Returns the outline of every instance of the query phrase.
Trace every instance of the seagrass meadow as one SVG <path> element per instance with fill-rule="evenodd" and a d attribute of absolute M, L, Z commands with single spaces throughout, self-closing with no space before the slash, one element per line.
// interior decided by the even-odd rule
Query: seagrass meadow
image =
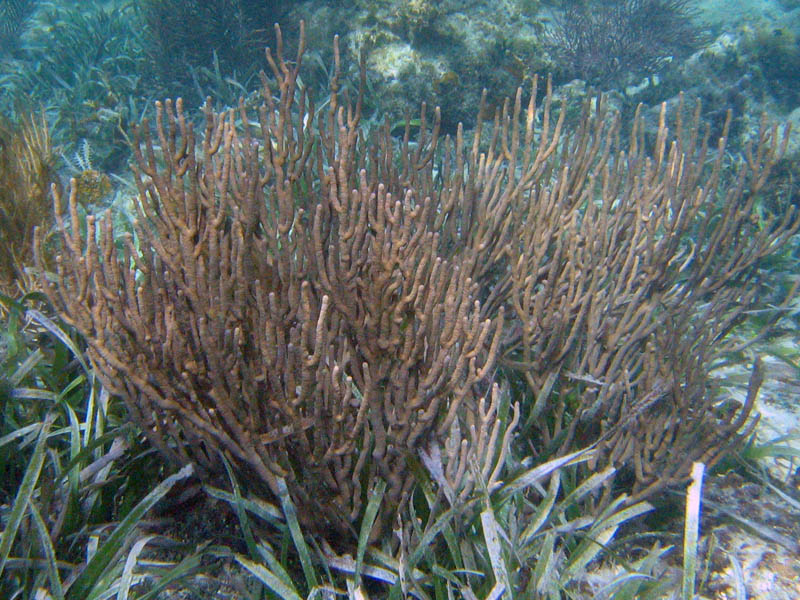
<path fill-rule="evenodd" d="M 41 285 L 63 318 L 86 338 L 90 359 L 107 389 L 124 399 L 131 416 L 158 451 L 177 464 L 195 464 L 202 475 L 220 472 L 224 458 L 277 497 L 285 484 L 304 524 L 346 541 L 363 514 L 370 490 L 383 481 L 387 489 L 371 536 L 378 537 L 408 500 L 414 481 L 409 461 L 433 463 L 437 486 L 451 504 L 469 498 L 479 474 L 493 490 L 511 445 L 525 443 L 535 457 L 559 457 L 590 446 L 589 471 L 615 473 L 587 503 L 598 512 L 626 490 L 630 504 L 685 480 L 694 461 L 713 464 L 745 431 L 761 377 L 755 365 L 746 404 L 724 412 L 707 376 L 711 365 L 738 344 L 726 335 L 758 304 L 759 264 L 795 234 L 799 222 L 792 208 L 779 215 L 758 215 L 755 203 L 785 140 L 777 128 L 764 125 L 735 172 L 724 171 L 726 135 L 714 141 L 700 131 L 699 112 L 669 128 L 663 115 L 654 136 L 646 136 L 640 117 L 626 133 L 600 97 L 585 103 L 576 122 L 567 128 L 564 108 L 554 108 L 549 84 L 516 94 L 485 121 L 482 106 L 472 144 L 439 133 L 439 112 L 422 110 L 417 131 L 396 142 L 387 125 L 366 137 L 360 126 L 362 98 L 340 95 L 338 47 L 329 100 L 319 112 L 298 82 L 304 51 L 303 32 L 294 62 L 284 59 L 280 29 L 276 53 L 267 53 L 273 80 L 263 77 L 263 103 L 255 113 L 244 106 L 220 113 L 206 105 L 204 131 L 197 135 L 180 102 L 158 104 L 153 128 L 146 121 L 138 130 L 134 168 L 138 190 L 135 234 L 123 236 L 120 250 L 109 218 L 88 217 L 82 233 L 74 190 L 69 200 L 55 282 L 43 277 Z M 520 420 L 527 422 L 524 441 L 514 435 Z"/>

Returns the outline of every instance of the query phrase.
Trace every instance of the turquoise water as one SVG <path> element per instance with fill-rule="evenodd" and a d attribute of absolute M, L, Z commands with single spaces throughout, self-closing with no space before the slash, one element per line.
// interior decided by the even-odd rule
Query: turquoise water
<path fill-rule="evenodd" d="M 260 71 L 267 68 L 263 47 L 275 45 L 274 22 L 282 24 L 286 46 L 296 48 L 300 20 L 306 21 L 307 45 L 303 83 L 318 99 L 324 97 L 332 66 L 332 38 L 339 34 L 345 84 L 356 89 L 359 56 L 363 51 L 367 66 L 366 113 L 377 123 L 387 118 L 395 122 L 416 113 L 421 102 L 441 107 L 444 130 L 453 133 L 460 122 L 472 127 L 484 88 L 491 107 L 499 104 L 519 86 L 527 89 L 533 76 L 552 75 L 557 94 L 567 98 L 586 95 L 589 87 L 606 91 L 619 110 L 629 113 L 640 101 L 649 107 L 674 100 L 679 90 L 705 102 L 708 121 L 715 123 L 729 107 L 737 114 L 733 138 L 751 135 L 758 115 L 765 110 L 776 119 L 787 119 L 800 102 L 799 8 L 789 0 L 730 2 L 721 0 L 624 2 L 604 0 L 561 2 L 515 1 L 337 1 L 273 2 L 235 0 L 143 2 L 84 0 L 6 0 L 1 3 L 0 71 L 3 93 L 0 108 L 7 117 L 22 109 L 44 108 L 65 170 L 89 147 L 92 166 L 108 173 L 124 173 L 129 156 L 126 139 L 134 125 L 151 112 L 154 100 L 181 96 L 188 107 L 200 107 L 208 96 L 216 108 L 235 105 L 240 97 L 258 93 Z"/>

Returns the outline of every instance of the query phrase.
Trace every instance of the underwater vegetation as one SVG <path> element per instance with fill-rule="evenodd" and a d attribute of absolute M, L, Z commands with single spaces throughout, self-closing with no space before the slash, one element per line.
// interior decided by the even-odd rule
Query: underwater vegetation
<path fill-rule="evenodd" d="M 115 3 L 87 0 L 69 5 L 58 3 L 41 3 L 35 14 L 35 26 L 30 28 L 22 45 L 5 66 L 0 81 L 5 93 L 0 103 L 8 114 L 22 101 L 40 103 L 48 115 L 55 145 L 68 156 L 78 151 L 85 140 L 89 140 L 93 149 L 94 167 L 104 172 L 120 170 L 130 155 L 127 133 L 159 96 L 184 97 L 194 105 L 201 105 L 210 94 L 221 102 L 233 104 L 247 91 L 243 86 L 265 67 L 263 48 L 270 42 L 265 27 L 281 17 L 273 2 L 233 0 Z M 21 9 L 15 9 L 14 15 L 22 15 Z"/>
<path fill-rule="evenodd" d="M 24 47 L 6 68 L 0 79 L 5 92 L 2 101 L 5 111 L 12 114 L 16 105 L 40 104 L 48 116 L 54 144 L 62 153 L 71 154 L 87 139 L 93 140 L 95 166 L 103 171 L 118 169 L 129 154 L 126 136 L 132 121 L 138 121 L 146 103 L 136 104 L 149 96 L 147 84 L 140 74 L 143 57 L 140 44 L 131 25 L 131 7 L 113 7 L 94 0 L 88 0 L 69 7 L 48 3 L 36 13 L 37 25 L 27 34 Z"/>
<path fill-rule="evenodd" d="M 0 117 L 0 232 L 0 293 L 15 296 L 33 289 L 33 277 L 26 272 L 26 267 L 32 265 L 33 235 L 34 228 L 38 226 L 49 229 L 53 221 L 52 204 L 49 193 L 51 184 L 55 181 L 55 158 L 45 117 L 40 113 L 24 113 L 15 121 Z"/>
<path fill-rule="evenodd" d="M 550 83 L 539 100 L 536 81 L 526 104 L 521 90 L 485 123 L 480 110 L 474 142 L 441 136 L 441 115 L 422 110 L 413 136 L 408 122 L 402 143 L 391 137 L 389 124 L 366 139 L 360 126 L 362 98 L 339 95 L 339 47 L 328 101 L 319 112 L 299 83 L 304 37 L 294 60 L 285 60 L 279 28 L 276 53 L 268 57 L 273 79 L 264 78 L 263 107 L 217 112 L 207 103 L 202 134 L 196 132 L 182 102 L 158 104 L 153 128 L 143 122 L 135 144 L 136 231 L 119 246 L 110 215 L 89 218 L 80 232 L 75 184 L 62 218 L 62 196 L 55 197 L 63 250 L 56 275 L 39 281 L 63 319 L 85 337 L 90 359 L 107 389 L 120 397 L 153 446 L 175 464 L 193 463 L 203 476 L 224 474 L 226 460 L 255 488 L 279 498 L 291 497 L 302 523 L 339 544 L 354 544 L 356 527 L 370 505 L 376 525 L 370 539 L 387 532 L 415 486 L 414 465 L 424 460 L 453 510 L 483 484 L 492 493 L 514 444 L 524 443 L 539 462 L 591 447 L 583 475 L 603 478 L 602 488 L 585 500 L 584 510 L 595 515 L 611 506 L 630 505 L 686 480 L 693 461 L 712 465 L 755 424 L 747 421 L 764 374 L 755 363 L 744 404 L 728 405 L 709 377 L 719 360 L 745 361 L 729 332 L 759 306 L 758 270 L 800 227 L 796 212 L 757 214 L 758 197 L 784 146 L 781 133 L 764 122 L 733 177 L 725 176 L 727 126 L 713 147 L 700 127 L 700 110 L 668 127 L 663 106 L 655 138 L 649 139 L 638 113 L 628 134 L 602 99 L 583 103 L 574 127 L 554 107 Z M 380 487 L 384 500 L 376 507 L 369 496 Z"/>
<path fill-rule="evenodd" d="M 566 77 L 583 79 L 594 85 L 605 86 L 625 84 L 656 72 L 669 62 L 685 57 L 701 47 L 705 37 L 692 19 L 693 14 L 690 0 L 583 0 L 565 2 L 550 38 L 551 49 Z"/>
<path fill-rule="evenodd" d="M 22 31 L 26 25 L 27 20 L 33 11 L 37 2 L 36 0 L 0 0 L 0 56 L 9 54 L 16 50 L 19 43 L 19 38 Z"/>
<path fill-rule="evenodd" d="M 162 91 L 171 97 L 182 97 L 194 104 L 202 104 L 210 93 L 219 91 L 219 80 L 226 79 L 234 84 L 232 104 L 242 92 L 241 82 L 246 82 L 266 66 L 261 54 L 270 41 L 271 27 L 281 16 L 280 7 L 284 4 L 276 0 L 146 0 L 137 3 L 137 10 L 144 27 L 145 37 L 143 44 L 152 76 Z"/>
<path fill-rule="evenodd" d="M 784 132 L 752 117 L 770 102 L 755 100 L 764 89 L 791 107 L 797 42 L 792 28 L 754 28 L 718 52 L 714 80 L 685 76 L 713 64 L 702 52 L 643 91 L 587 99 L 583 82 L 555 89 L 533 74 L 562 64 L 558 74 L 613 88 L 666 67 L 692 49 L 663 45 L 642 57 L 635 42 L 615 37 L 658 22 L 658 6 L 691 48 L 704 43 L 702 34 L 684 29 L 690 2 L 564 1 L 586 35 L 595 38 L 596 65 L 576 63 L 548 34 L 551 22 L 532 24 L 539 2 L 404 2 L 314 2 L 42 0 L 20 20 L 4 63 L 0 140 L 0 576 L 0 597 L 79 600 L 98 597 L 218 597 L 205 586 L 244 581 L 230 598 L 254 598 L 255 578 L 280 597 L 419 598 L 665 598 L 675 579 L 674 538 L 661 508 L 678 506 L 694 460 L 712 469 L 755 443 L 756 395 L 772 373 L 761 355 L 765 339 L 794 336 L 785 360 L 796 372 L 798 165 Z M 285 36 L 263 26 L 309 10 L 318 15 L 313 34 Z M 626 563 L 608 586 L 587 565 L 596 557 Z M 617 528 L 657 505 L 657 532 L 648 521 L 616 538 Z M 451 109 L 408 114 L 412 98 L 448 103 Z M 700 83 L 686 94 L 704 99 L 703 109 L 673 91 L 679 78 Z M 46 196 L 56 173 L 71 184 L 56 190 L 56 211 Z M 317 42 L 336 30 L 343 33 L 334 50 Z M 174 582 L 196 572 L 192 593 Z M 343 58 L 367 50 L 359 81 L 358 61 Z M 685 569 L 684 585 L 695 585 L 695 570 Z M 751 58 L 752 75 L 735 76 Z"/>
<path fill-rule="evenodd" d="M 754 62 L 752 69 L 769 84 L 771 94 L 790 108 L 794 108 L 800 100 L 800 93 L 797 83 L 800 78 L 800 42 L 795 31 L 789 27 L 763 27 L 749 28 L 744 32 L 742 49 Z"/>

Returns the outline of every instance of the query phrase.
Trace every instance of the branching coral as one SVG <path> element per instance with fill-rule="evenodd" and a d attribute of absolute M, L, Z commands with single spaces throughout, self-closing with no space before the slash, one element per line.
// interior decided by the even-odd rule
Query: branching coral
<path fill-rule="evenodd" d="M 361 509 L 366 485 L 377 476 L 388 481 L 386 516 L 405 498 L 410 486 L 405 461 L 431 435 L 448 431 L 455 419 L 476 420 L 477 396 L 492 373 L 503 319 L 482 319 L 469 255 L 443 259 L 437 251 L 439 238 L 426 224 L 439 207 L 433 200 L 394 195 L 356 162 L 359 112 L 339 107 L 335 79 L 329 109 L 313 134 L 307 117 L 314 109 L 296 88 L 299 64 L 273 63 L 281 97 L 276 105 L 268 88 L 255 131 L 245 111 L 216 114 L 207 106 L 205 132 L 196 158 L 194 131 L 184 118 L 181 103 L 157 106 L 157 149 L 145 126 L 138 158 L 140 256 L 129 241 L 124 257 L 116 257 L 109 220 L 104 221 L 101 246 L 95 244 L 95 222 L 90 218 L 86 240 L 75 227 L 65 238 L 61 289 L 50 288 L 58 305 L 68 306 L 69 318 L 90 340 L 92 358 L 112 390 L 130 399 L 131 412 L 166 455 L 213 470 L 219 466 L 218 450 L 251 469 L 277 494 L 277 478 L 285 478 L 306 514 L 328 519 L 337 530 L 345 530 Z M 76 187 L 72 187 L 71 213 L 76 220 Z"/>
<path fill-rule="evenodd" d="M 338 47 L 329 101 L 319 114 L 298 81 L 304 38 L 294 63 L 284 61 L 279 29 L 277 54 L 268 53 L 275 84 L 264 77 L 264 103 L 256 116 L 241 107 L 218 114 L 207 104 L 205 132 L 197 137 L 179 102 L 158 104 L 154 133 L 144 122 L 136 151 L 138 248 L 130 239 L 118 253 L 110 218 L 89 219 L 86 235 L 62 222 L 63 248 L 55 280 L 42 282 L 64 318 L 86 336 L 91 357 L 106 385 L 126 400 L 131 413 L 157 448 L 177 462 L 195 462 L 206 472 L 220 471 L 220 452 L 279 494 L 284 479 L 306 522 L 346 533 L 360 514 L 373 483 L 382 478 L 389 487 L 378 519 L 385 527 L 414 484 L 408 462 L 420 457 L 437 471 L 437 480 L 453 502 L 470 494 L 474 469 L 495 482 L 516 425 L 524 417 L 531 447 L 542 456 L 594 444 L 593 466 L 629 472 L 635 498 L 685 478 L 691 460 L 715 461 L 745 425 L 760 380 L 754 376 L 747 405 L 723 415 L 707 379 L 714 359 L 734 346 L 726 335 L 755 302 L 753 279 L 760 262 L 799 228 L 795 213 L 760 221 L 753 219 L 757 196 L 781 150 L 776 130 L 764 127 L 732 182 L 723 184 L 724 135 L 714 151 L 699 133 L 699 110 L 688 126 L 679 120 L 671 137 L 663 115 L 654 143 L 647 143 L 638 117 L 623 150 L 618 118 L 608 113 L 602 99 L 586 103 L 577 130 L 564 131 L 564 109 L 555 120 L 549 84 L 540 107 L 535 84 L 526 107 L 520 93 L 498 110 L 490 127 L 480 117 L 472 145 L 459 127 L 455 140 L 439 136 L 439 113 L 422 109 L 417 138 L 392 139 L 389 124 L 367 141 L 360 126 L 362 99 L 340 95 Z M 524 382 L 519 407 L 500 412 L 503 379 Z M 77 222 L 75 187 L 70 199 L 71 221 Z"/>

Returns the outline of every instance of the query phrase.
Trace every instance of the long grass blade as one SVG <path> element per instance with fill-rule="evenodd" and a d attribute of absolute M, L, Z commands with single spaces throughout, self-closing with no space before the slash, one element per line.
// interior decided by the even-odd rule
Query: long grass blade
<path fill-rule="evenodd" d="M 41 425 L 35 448 L 16 495 L 5 529 L 0 537 L 0 579 L 4 570 L 15 538 L 36 486 L 46 456 L 46 442 L 49 430 L 55 418 L 54 413 L 49 413 Z"/>
<path fill-rule="evenodd" d="M 552 475 L 547 494 L 540 504 L 530 522 L 525 528 L 520 537 L 520 542 L 523 547 L 540 531 L 542 527 L 547 521 L 552 511 L 560 486 L 560 476 L 558 471 Z"/>
<path fill-rule="evenodd" d="M 51 402 L 55 402 L 59 395 L 49 390 L 36 388 L 18 387 L 10 390 L 10 397 L 16 400 L 42 400 Z"/>
<path fill-rule="evenodd" d="M 735 600 L 747 600 L 746 584 L 744 574 L 742 567 L 735 554 L 731 553 L 729 556 L 733 572 L 732 578 L 734 582 L 734 588 Z"/>
<path fill-rule="evenodd" d="M 362 574 L 383 582 L 391 584 L 397 583 L 400 579 L 399 575 L 404 567 L 399 559 L 385 553 L 374 547 L 370 547 L 367 554 L 377 565 L 363 565 Z M 333 569 L 351 575 L 355 573 L 355 560 L 348 555 L 342 556 L 336 556 L 330 548 L 326 548 L 324 554 L 327 564 Z M 414 580 L 420 581 L 424 579 L 425 575 L 420 569 L 414 569 L 409 573 Z"/>
<path fill-rule="evenodd" d="M 433 523 L 427 526 L 424 533 L 421 537 L 419 542 L 410 556 L 408 561 L 409 567 L 413 569 L 419 563 L 425 552 L 430 549 L 436 536 L 445 531 L 453 520 L 463 514 L 469 514 L 477 500 L 473 499 L 466 502 L 462 505 L 457 505 L 448 509 L 436 517 Z"/>
<path fill-rule="evenodd" d="M 647 502 L 640 502 L 627 507 L 620 511 L 616 512 L 612 515 L 605 518 L 600 521 L 597 526 L 598 531 L 617 527 L 623 523 L 638 517 L 650 511 L 654 510 L 654 506 Z"/>
<path fill-rule="evenodd" d="M 387 568 L 369 565 L 362 565 L 362 574 L 379 581 L 393 585 L 398 582 L 399 565 L 394 569 Z M 326 556 L 326 560 L 332 569 L 348 574 L 354 574 L 356 569 L 355 561 L 349 556 Z"/>
<path fill-rule="evenodd" d="M 568 464 L 577 464 L 585 461 L 589 459 L 593 450 L 593 446 L 591 446 L 558 458 L 557 458 L 535 467 L 525 472 L 508 482 L 499 492 L 504 500 L 518 491 L 526 488 L 540 481 L 557 470 Z"/>
<path fill-rule="evenodd" d="M 511 590 L 510 579 L 505 561 L 503 555 L 499 532 L 499 526 L 491 506 L 487 506 L 481 513 L 481 520 L 484 539 L 489 556 L 492 569 L 496 584 L 495 589 L 502 593 L 503 590 Z"/>
<path fill-rule="evenodd" d="M 441 464 L 441 456 L 436 457 L 440 452 L 437 445 L 432 445 L 429 453 L 421 453 L 422 462 L 410 459 L 408 464 L 415 478 L 416 485 L 423 493 L 430 511 L 429 520 L 436 518 L 437 512 L 434 508 L 439 506 L 439 499 L 433 488 L 433 481 L 436 480 L 437 484 L 446 497 L 454 490 L 447 491 L 449 486 L 444 477 L 443 468 Z M 461 570 L 464 566 L 463 557 L 457 540 L 457 536 L 452 526 L 448 525 L 441 532 L 449 551 L 454 565 Z M 451 508 L 455 501 L 455 495 L 452 499 L 448 498 Z M 433 471 L 438 471 L 441 467 L 442 471 L 438 475 Z"/>
<path fill-rule="evenodd" d="M 285 482 L 282 478 L 278 478 L 278 485 L 279 497 L 290 533 L 299 557 L 309 591 L 316 588 L 318 584 L 309 548 L 306 542 L 300 527 L 295 506 L 291 500 L 288 489 Z"/>
<path fill-rule="evenodd" d="M 265 565 L 267 569 L 280 579 L 287 587 L 297 592 L 292 578 L 281 562 L 276 557 L 273 550 L 267 542 L 263 541 L 259 543 L 257 548 L 258 556 Z"/>
<path fill-rule="evenodd" d="M 555 546 L 556 536 L 552 531 L 546 534 L 534 568 L 533 579 L 536 591 L 542 595 L 553 587 L 554 572 L 556 563 Z"/>
<path fill-rule="evenodd" d="M 303 600 L 297 592 L 286 585 L 282 579 L 263 566 L 240 555 L 236 555 L 236 560 L 262 583 L 276 594 L 283 600 Z"/>
<path fill-rule="evenodd" d="M 12 432 L 0 438 L 0 448 L 14 441 L 19 438 L 27 436 L 35 431 L 36 432 L 40 431 L 41 423 L 37 422 L 25 426 L 15 430 Z"/>
<path fill-rule="evenodd" d="M 565 506 L 570 506 L 578 502 L 584 497 L 601 486 L 615 473 L 616 469 L 612 467 L 608 467 L 600 472 L 592 474 L 589 478 L 584 481 L 568 494 L 562 503 Z"/>
<path fill-rule="evenodd" d="M 165 573 L 160 575 L 156 584 L 144 594 L 137 596 L 137 600 L 152 600 L 159 596 L 166 587 L 190 574 L 200 567 L 203 555 L 207 552 L 210 552 L 216 548 L 212 548 L 206 551 L 198 551 L 191 555 L 184 558 L 175 566 Z"/>
<path fill-rule="evenodd" d="M 356 570 L 354 580 L 357 587 L 360 587 L 361 583 L 360 579 L 362 565 L 370 535 L 372 531 L 376 517 L 386 489 L 386 484 L 384 480 L 379 480 L 370 494 L 370 498 L 365 511 L 360 530 L 357 549 Z"/>
<path fill-rule="evenodd" d="M 254 536 L 244 507 L 242 503 L 241 491 L 232 468 L 224 454 L 220 452 L 220 455 L 231 483 L 233 495 L 233 500 L 232 505 L 235 511 L 247 545 L 249 555 L 254 559 L 259 556 Z"/>
<path fill-rule="evenodd" d="M 34 502 L 30 502 L 29 506 L 34 523 L 37 530 L 44 553 L 44 559 L 50 584 L 50 590 L 55 600 L 63 600 L 64 594 L 62 583 L 58 571 L 58 567 L 55 552 L 50 535 L 44 520 Z"/>
<path fill-rule="evenodd" d="M 12 387 L 17 387 L 23 380 L 44 357 L 44 353 L 38 347 L 35 351 L 28 355 L 25 359 L 8 379 L 8 380 Z"/>
<path fill-rule="evenodd" d="M 286 530 L 284 515 L 278 507 L 261 499 L 255 498 L 245 498 L 243 497 L 238 499 L 244 508 L 249 512 L 270 523 L 281 530 Z M 213 498 L 225 501 L 233 506 L 237 500 L 234 495 L 226 491 L 207 485 L 203 486 L 204 491 Z"/>
<path fill-rule="evenodd" d="M 63 343 L 74 355 L 87 375 L 92 371 L 86 362 L 80 350 L 66 332 L 47 316 L 35 309 L 27 309 L 26 316 L 39 324 L 46 329 Z"/>
<path fill-rule="evenodd" d="M 577 576 L 606 546 L 616 533 L 619 526 L 625 522 L 653 510 L 653 506 L 645 502 L 641 502 L 614 513 L 606 518 L 599 519 L 591 528 L 584 539 L 575 550 L 562 574 L 562 583 L 567 583 L 571 577 Z"/>
<path fill-rule="evenodd" d="M 640 588 L 643 583 L 653 581 L 654 577 L 643 573 L 633 572 L 631 573 L 626 573 L 614 579 L 600 590 L 600 597 L 605 598 L 614 598 L 614 600 L 632 600 L 636 591 Z"/>
<path fill-rule="evenodd" d="M 114 557 L 121 549 L 130 533 L 140 522 L 143 517 L 177 482 L 187 478 L 194 472 L 191 464 L 185 466 L 178 472 L 170 476 L 158 485 L 130 511 L 114 530 L 106 541 L 96 551 L 83 570 L 70 587 L 66 595 L 67 600 L 82 600 L 86 598 L 100 579 Z"/>
<path fill-rule="evenodd" d="M 683 600 L 693 600 L 695 589 L 695 580 L 697 569 L 697 559 L 700 513 L 700 504 L 702 493 L 702 483 L 705 467 L 704 463 L 696 462 L 692 466 L 691 482 L 687 494 L 684 533 L 682 595 Z"/>
<path fill-rule="evenodd" d="M 68 503 L 77 503 L 77 498 L 79 493 L 80 473 L 79 466 L 75 461 L 75 457 L 80 453 L 82 444 L 81 445 L 80 423 L 75 411 L 66 400 L 61 400 L 60 405 L 68 416 L 70 433 L 69 437 L 70 445 L 70 465 L 67 472 L 70 492 L 70 496 L 67 500 Z"/>
<path fill-rule="evenodd" d="M 505 593 L 507 588 L 500 582 L 496 582 L 495 584 L 486 597 L 485 600 L 499 600 L 503 597 Z"/>
<path fill-rule="evenodd" d="M 133 582 L 133 572 L 141 553 L 149 542 L 157 536 L 149 535 L 137 541 L 133 546 L 127 556 L 117 594 L 117 600 L 128 600 L 130 589 Z"/>

